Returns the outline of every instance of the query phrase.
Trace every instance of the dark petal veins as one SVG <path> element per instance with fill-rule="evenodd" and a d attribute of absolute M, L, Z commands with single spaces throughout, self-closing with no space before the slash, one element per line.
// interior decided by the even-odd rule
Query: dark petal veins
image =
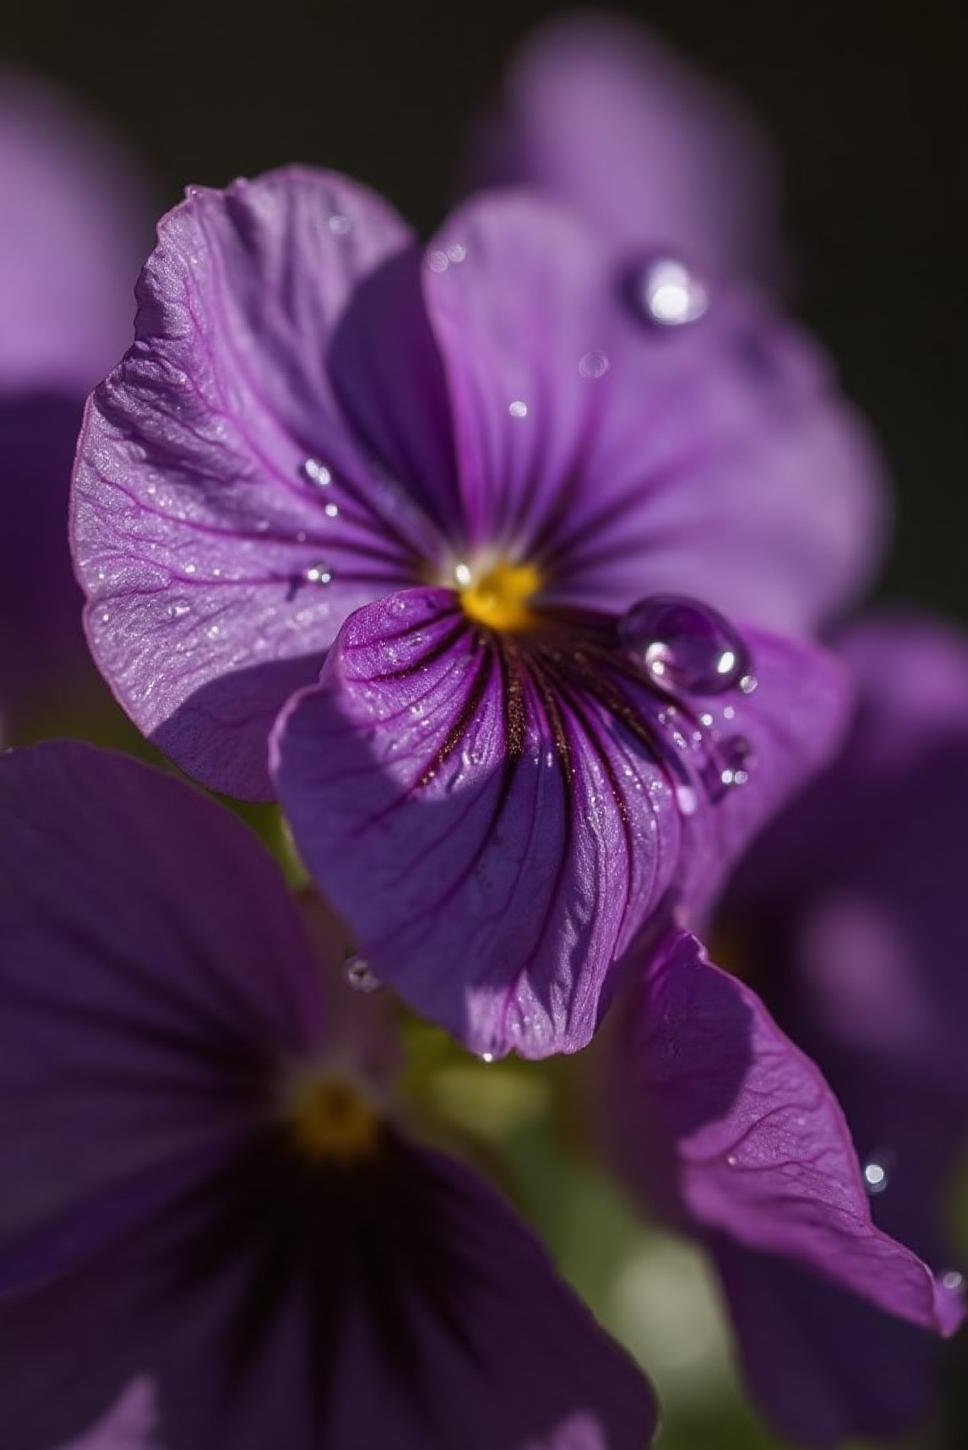
<path fill-rule="evenodd" d="M 581 1047 L 593 1033 L 611 992 L 610 972 L 672 887 L 699 911 L 733 857 L 769 812 L 829 753 L 841 722 L 844 691 L 836 668 L 811 648 L 749 635 L 754 660 L 763 661 L 763 684 L 753 693 L 697 697 L 680 707 L 618 645 L 615 620 L 572 610 L 545 611 L 538 627 L 521 635 L 494 633 L 467 620 L 449 590 L 407 591 L 360 612 L 347 623 L 319 685 L 298 696 L 281 720 L 272 744 L 275 780 L 303 857 L 339 910 L 352 922 L 375 973 L 481 1053 L 539 1055 Z M 724 792 L 720 753 L 741 737 L 757 761 L 741 791 Z"/>
<path fill-rule="evenodd" d="M 389 384 L 372 349 L 361 359 L 350 314 L 371 312 L 366 283 L 379 284 L 400 367 L 428 380 L 428 399 L 439 363 L 412 301 L 397 301 L 394 286 L 414 287 L 388 265 L 412 245 L 404 224 L 371 193 L 335 175 L 290 169 L 218 192 L 198 188 L 160 224 L 159 243 L 140 280 L 135 344 L 89 403 L 75 473 L 72 530 L 76 565 L 88 599 L 87 628 L 95 658 L 135 722 L 188 770 L 216 788 L 243 795 L 266 794 L 265 745 L 270 722 L 289 692 L 316 677 L 323 653 L 350 609 L 416 577 L 421 561 L 440 554 L 440 535 L 396 471 L 409 460 L 387 435 L 360 436 L 343 411 L 338 392 L 352 387 L 363 430 L 385 411 L 362 396 L 370 386 L 380 398 Z M 408 461 L 439 476 L 444 464 L 419 456 Z M 418 439 L 429 430 L 410 423 Z"/>

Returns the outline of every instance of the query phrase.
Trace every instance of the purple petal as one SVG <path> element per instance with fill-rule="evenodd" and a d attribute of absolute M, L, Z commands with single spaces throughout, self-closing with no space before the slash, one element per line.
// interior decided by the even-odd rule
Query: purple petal
<path fill-rule="evenodd" d="M 131 295 L 150 236 L 150 208 L 144 180 L 117 140 L 58 90 L 35 79 L 0 72 L 0 168 L 4 189 L 4 220 L 0 238 L 0 388 L 6 393 L 57 392 L 81 399 L 131 339 Z"/>
<path fill-rule="evenodd" d="M 0 1054 L 0 1277 L 6 1286 L 58 1273 L 206 1171 L 263 1110 L 264 1074 L 279 1058 L 310 1050 L 321 1032 L 314 963 L 281 879 L 257 841 L 229 814 L 176 781 L 129 759 L 78 744 L 52 743 L 0 757 L 0 907 L 2 1023 Z"/>
<path fill-rule="evenodd" d="M 831 750 L 844 705 L 841 677 L 833 663 L 814 649 L 752 635 L 754 665 L 763 678 L 754 693 L 696 701 L 714 728 L 753 751 L 750 781 L 714 805 L 698 788 L 680 803 L 668 757 L 681 754 L 661 701 L 643 678 L 595 642 L 492 635 L 472 627 L 451 591 L 426 589 L 404 592 L 356 613 L 343 629 L 318 686 L 305 691 L 286 709 L 273 738 L 273 775 L 302 856 L 338 910 L 350 920 L 375 973 L 480 1053 L 537 1055 L 574 1050 L 589 1040 L 608 1001 L 611 969 L 673 885 L 691 900 L 710 890 L 754 829 Z M 686 759 L 704 752 L 682 738 Z"/>
<path fill-rule="evenodd" d="M 711 964 L 694 936 L 682 933 L 670 939 L 660 967 L 639 982 L 625 1022 L 614 1080 L 622 1121 L 620 1150 L 625 1171 L 638 1193 L 664 1196 L 663 1209 L 687 1229 L 701 1235 L 719 1235 L 743 1247 L 781 1257 L 901 1319 L 942 1334 L 952 1334 L 964 1315 L 959 1295 L 935 1280 L 921 1259 L 875 1227 L 852 1142 L 840 1108 L 817 1068 L 782 1034 L 752 991 Z"/>
<path fill-rule="evenodd" d="M 473 199 L 449 219 L 428 250 L 423 284 L 451 393 L 468 548 L 490 548 L 538 566 L 549 599 L 622 611 L 647 594 L 666 592 L 693 594 L 731 615 L 774 628 L 804 629 L 839 607 L 863 582 L 880 547 L 884 507 L 880 466 L 865 428 L 837 396 L 826 365 L 808 340 L 770 315 L 760 302 L 728 288 L 717 294 L 706 316 L 691 326 L 667 329 L 648 322 L 627 298 L 626 277 L 608 244 L 568 213 L 527 194 L 493 194 Z"/>
<path fill-rule="evenodd" d="M 768 139 L 741 100 L 713 82 L 646 28 L 622 20 L 577 17 L 551 22 L 529 38 L 511 64 L 500 108 L 481 127 L 472 174 L 491 183 L 522 182 L 534 185 L 572 204 L 602 226 L 622 246 L 663 243 L 717 270 L 775 280 L 779 275 L 777 162 Z"/>
<path fill-rule="evenodd" d="M 307 1171 L 292 1154 L 258 1138 L 224 1173 L 169 1207 L 167 1213 L 70 1277 L 6 1304 L 0 1322 L 0 1411 L 5 1426 L 16 1426 L 19 1450 L 46 1450 L 100 1418 L 134 1376 L 148 1383 L 166 1450 L 206 1450 L 214 1444 L 257 1450 L 281 1435 L 287 1450 L 345 1450 L 387 1444 L 398 1450 L 494 1450 L 637 1450 L 650 1443 L 656 1414 L 648 1384 L 557 1277 L 545 1253 L 497 1195 L 454 1161 L 407 1145 L 391 1133 L 373 1161 L 351 1174 Z"/>
<path fill-rule="evenodd" d="M 849 1055 L 857 1064 L 852 1080 L 858 1084 L 873 1071 L 907 1078 L 911 1091 L 935 1093 L 935 1115 L 953 1112 L 963 1121 L 968 1084 L 963 1043 L 968 1024 L 968 984 L 959 965 L 968 958 L 968 922 L 964 910 L 964 822 L 968 807 L 968 641 L 951 627 L 915 616 L 882 615 L 860 622 L 841 640 L 841 652 L 856 679 L 860 706 L 845 752 L 812 791 L 775 823 L 746 863 L 723 908 L 730 921 L 757 923 L 747 934 L 751 970 L 760 956 L 782 954 L 789 964 L 782 1012 L 829 1065 Z M 879 1105 L 886 1115 L 892 1098 Z"/>
<path fill-rule="evenodd" d="M 396 374 L 373 350 L 368 377 L 348 315 L 359 304 L 365 326 L 374 304 L 365 289 L 375 287 L 397 350 L 414 376 L 432 381 L 439 368 L 415 306 L 388 286 L 383 269 L 405 289 L 415 286 L 393 263 L 410 245 L 409 233 L 394 213 L 370 192 L 333 174 L 288 169 L 219 192 L 197 188 L 160 223 L 158 245 L 141 277 L 135 345 L 90 401 L 74 476 L 73 545 L 78 573 L 88 598 L 87 629 L 96 659 L 122 704 L 140 727 L 187 769 L 212 786 L 241 795 L 266 794 L 265 751 L 269 724 L 288 693 L 315 677 L 323 653 L 349 610 L 413 578 L 416 560 L 435 556 L 437 531 L 399 485 L 380 478 L 385 467 L 401 478 L 444 465 L 417 445 L 390 451 L 392 413 L 371 440 L 351 428 L 336 393 L 387 389 Z M 374 413 L 362 396 L 355 411 L 363 425 Z M 421 414 L 408 437 L 424 438 Z M 440 412 L 431 386 L 426 406 Z"/>
<path fill-rule="evenodd" d="M 933 1335 L 877 1311 L 861 1300 L 780 1259 L 719 1240 L 711 1246 L 726 1294 L 743 1367 L 752 1395 L 780 1433 L 797 1444 L 831 1450 L 852 1435 L 893 1436 L 925 1419 L 934 1402 L 942 1348 Z"/>

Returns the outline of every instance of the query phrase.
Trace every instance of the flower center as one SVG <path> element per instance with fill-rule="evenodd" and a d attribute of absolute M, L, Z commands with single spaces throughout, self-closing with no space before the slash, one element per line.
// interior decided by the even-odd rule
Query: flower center
<path fill-rule="evenodd" d="M 535 623 L 535 616 L 528 604 L 541 587 L 541 575 L 532 564 L 516 564 L 500 561 L 474 579 L 467 565 L 459 566 L 457 572 L 461 605 L 464 611 L 471 619 L 500 631 L 523 631 Z"/>
<path fill-rule="evenodd" d="M 377 1147 L 382 1120 L 364 1091 L 350 1078 L 341 1074 L 327 1073 L 308 1077 L 295 1085 L 286 1100 L 285 1115 L 297 1147 L 309 1158 L 347 1164 L 372 1154 Z"/>

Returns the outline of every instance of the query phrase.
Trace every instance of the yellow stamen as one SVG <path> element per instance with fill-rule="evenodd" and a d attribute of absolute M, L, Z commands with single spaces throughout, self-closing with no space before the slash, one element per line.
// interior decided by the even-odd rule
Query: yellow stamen
<path fill-rule="evenodd" d="M 526 629 L 535 623 L 535 616 L 528 603 L 541 587 L 541 578 L 537 569 L 529 564 L 517 565 L 501 562 L 494 565 L 460 591 L 461 604 L 466 614 L 471 618 L 496 630 L 515 631 Z"/>
<path fill-rule="evenodd" d="M 346 1164 L 372 1154 L 377 1148 L 382 1120 L 363 1090 L 349 1077 L 339 1074 L 309 1076 L 295 1085 L 287 1099 L 285 1112 L 296 1146 L 309 1157 Z"/>

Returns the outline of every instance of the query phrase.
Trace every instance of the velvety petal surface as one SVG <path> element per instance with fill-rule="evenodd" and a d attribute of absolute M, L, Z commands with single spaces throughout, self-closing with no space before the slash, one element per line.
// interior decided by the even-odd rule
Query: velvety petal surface
<path fill-rule="evenodd" d="M 116 359 L 131 338 L 131 299 L 140 266 L 150 244 L 151 207 L 145 177 L 118 141 L 56 87 L 28 75 L 0 70 L 0 167 L 4 191 L 3 223 L 0 232 L 0 391 L 13 394 L 41 392 L 68 393 L 79 401 Z"/>
<path fill-rule="evenodd" d="M 508 192 L 473 198 L 448 219 L 428 250 L 423 286 L 451 392 L 467 549 L 500 552 L 538 567 L 548 599 L 621 610 L 648 594 L 666 591 L 696 595 L 736 618 L 774 628 L 802 630 L 838 608 L 863 583 L 880 548 L 885 508 L 881 466 L 864 424 L 838 396 L 828 366 L 808 339 L 772 315 L 761 301 L 727 286 L 715 291 L 707 314 L 692 324 L 671 328 L 654 323 L 629 294 L 638 265 L 618 266 L 608 241 L 567 211 L 528 193 Z"/>
<path fill-rule="evenodd" d="M 782 274 L 778 219 L 778 164 L 768 138 L 739 98 L 705 76 L 647 28 L 616 18 L 587 15 L 553 21 L 530 36 L 512 61 L 499 106 L 480 125 L 468 170 L 474 183 L 528 183 L 567 201 L 598 222 L 618 244 L 631 247 L 651 242 L 675 248 L 706 266 L 776 282 Z"/>
<path fill-rule="evenodd" d="M 255 838 L 227 812 L 184 785 L 126 757 L 60 741 L 0 756 L 0 1128 L 0 1289 L 57 1274 L 204 1172 L 263 1113 L 266 1077 L 288 1055 L 308 1052 L 321 1031 L 312 957 L 276 869 Z"/>
<path fill-rule="evenodd" d="M 218 192 L 197 187 L 160 223 L 158 245 L 139 280 L 136 343 L 89 403 L 75 473 L 72 533 L 76 568 L 88 598 L 87 631 L 96 659 L 122 703 L 142 730 L 204 783 L 240 796 L 266 794 L 265 743 L 271 719 L 295 685 L 309 681 L 347 611 L 413 578 L 416 562 L 439 553 L 438 533 L 403 485 L 441 490 L 449 437 L 424 421 L 440 415 L 439 367 L 414 293 L 414 269 L 400 263 L 411 237 L 394 212 L 368 190 L 333 174 L 290 168 Z M 360 349 L 376 307 L 399 362 L 395 371 L 385 347 Z M 383 395 L 402 375 L 408 390 L 388 413 L 370 405 L 366 390 Z M 355 397 L 356 421 L 373 423 L 371 438 L 349 421 L 337 396 L 339 388 Z"/>
<path fill-rule="evenodd" d="M 894 1436 L 923 1419 L 932 1407 L 943 1348 L 932 1334 L 879 1312 L 864 1301 L 783 1260 L 739 1247 L 736 1243 L 714 1240 L 710 1245 L 727 1298 L 743 1370 L 755 1400 L 781 1434 L 800 1445 L 832 1450 L 853 1435 Z"/>
<path fill-rule="evenodd" d="M 184 1196 L 161 1220 L 56 1285 L 4 1306 L 0 1315 L 0 1408 L 17 1450 L 48 1450 L 113 1419 L 140 1385 L 141 1410 L 163 1450 L 259 1450 L 280 1437 L 287 1450 L 362 1450 L 385 1443 L 397 1450 L 496 1450 L 639 1450 L 651 1443 L 656 1411 L 646 1380 L 558 1279 L 543 1250 L 499 1198 L 457 1163 L 392 1139 L 374 1163 L 353 1174 L 307 1175 L 292 1158 L 257 1143 L 204 1189 Z"/>
<path fill-rule="evenodd" d="M 392 982 L 417 1009 L 443 1024 L 479 1053 L 536 1056 L 579 1048 L 589 1040 L 610 997 L 612 968 L 670 891 L 690 899 L 709 889 L 758 824 L 833 750 L 845 705 L 840 671 L 816 649 L 749 635 L 759 683 L 753 693 L 694 699 L 697 744 L 684 714 L 676 718 L 618 649 L 614 621 L 568 616 L 565 633 L 503 634 L 475 628 L 450 590 L 406 590 L 352 615 L 328 658 L 320 683 L 294 698 L 273 737 L 273 777 L 303 858 L 323 889 L 358 932 L 361 949 L 379 978 Z M 725 742 L 740 739 L 752 760 L 747 785 L 712 796 L 699 781 Z M 708 704 L 709 729 L 697 727 Z"/>
<path fill-rule="evenodd" d="M 627 1008 L 613 1079 L 621 1119 L 617 1131 L 622 1164 L 632 1186 L 686 1229 L 704 1236 L 718 1234 L 742 1247 L 778 1256 L 910 1323 L 945 1335 L 954 1331 L 964 1315 L 960 1295 L 944 1287 L 917 1256 L 875 1226 L 848 1128 L 835 1098 L 815 1065 L 783 1035 L 752 990 L 711 964 L 694 936 L 683 933 L 671 938 L 658 968 L 642 977 Z"/>

